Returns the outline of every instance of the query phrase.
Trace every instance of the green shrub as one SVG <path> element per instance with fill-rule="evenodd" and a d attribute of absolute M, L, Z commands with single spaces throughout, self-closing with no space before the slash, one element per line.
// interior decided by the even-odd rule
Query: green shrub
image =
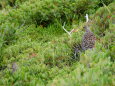
<path fill-rule="evenodd" d="M 99 0 L 103 3 L 101 4 L 105 3 L 103 4 L 108 5 L 114 1 L 115 0 Z"/>
<path fill-rule="evenodd" d="M 35 85 L 44 86 L 81 86 L 87 85 L 93 86 L 91 85 L 100 86 L 114 86 L 114 75 L 115 69 L 114 71 L 115 66 L 114 61 L 115 59 L 114 54 L 115 50 L 114 43 L 114 25 L 111 21 L 113 20 L 114 8 L 114 2 L 106 7 L 99 8 L 99 6 L 100 0 L 56 0 L 26 0 L 22 3 L 21 0 L 16 0 L 15 5 L 17 4 L 18 6 L 15 10 L 8 6 L 7 5 L 6 9 L 1 10 L 0 19 L 0 78 L 0 85 L 10 86 L 12 85 L 16 86 L 20 85 L 29 86 L 37 86 Z M 92 25 L 93 25 L 91 29 L 100 40 L 97 40 L 95 47 L 91 50 L 84 51 L 79 53 L 79 62 L 72 58 L 73 51 L 72 50 L 74 44 L 80 44 L 82 39 L 83 33 L 82 28 L 84 24 L 82 20 L 84 14 L 89 13 L 94 13 L 98 7 L 98 11 L 94 14 L 93 19 Z M 73 33 L 71 37 L 62 29 L 62 23 L 66 21 L 66 26 L 67 30 L 71 30 L 74 26 L 74 24 L 78 24 L 76 26 L 77 32 Z M 17 70 L 13 74 L 12 69 L 12 65 L 15 61 L 18 66 Z M 109 15 L 112 17 L 109 19 L 105 19 Z M 104 35 L 101 38 L 100 34 L 104 34 Z M 106 1 L 109 2 L 109 0 Z M 103 24 L 103 26 L 100 25 Z M 107 4 L 109 3 L 104 3 Z"/>
<path fill-rule="evenodd" d="M 8 7 L 9 6 L 16 8 L 21 4 L 22 4 L 22 2 L 28 1 L 26 0 L 21 1 L 23 0 L 1 0 L 0 3 L 0 8 L 3 9 Z"/>
<path fill-rule="evenodd" d="M 81 57 L 80 55 L 81 60 L 80 58 L 80 63 L 76 64 L 76 68 L 68 74 L 62 75 L 64 76 L 54 78 L 53 81 L 49 82 L 49 85 L 48 86 L 54 85 L 55 84 L 57 86 L 67 86 L 65 85 L 74 86 L 89 85 L 94 85 L 99 86 L 97 85 L 103 86 L 114 85 L 113 73 L 114 69 L 113 70 L 114 65 L 115 64 L 111 62 L 109 57 L 108 56 L 108 51 L 105 51 L 101 50 L 102 45 L 97 43 L 97 45 L 95 49 L 86 51 L 85 53 L 82 53 Z"/>
<path fill-rule="evenodd" d="M 11 9 L 11 10 L 8 14 L 8 18 L 4 21 L 8 20 L 6 21 L 10 20 L 11 22 L 13 21 L 17 22 L 22 23 L 25 21 L 27 23 L 35 23 L 39 25 L 41 24 L 46 26 L 49 21 L 50 23 L 55 21 L 55 18 L 60 20 L 61 18 L 61 21 L 71 21 L 79 17 L 80 16 L 81 16 L 87 12 L 89 11 L 87 10 L 96 10 L 94 9 L 97 4 L 98 0 L 94 1 L 90 0 L 80 0 L 70 1 L 72 0 L 67 1 L 63 1 L 55 0 L 57 1 L 49 0 L 28 0 L 30 1 L 23 3 L 25 4 L 19 5 L 21 6 L 17 9 Z"/>
<path fill-rule="evenodd" d="M 101 8 L 97 10 L 97 11 L 94 15 L 92 19 L 93 25 L 93 31 L 97 34 L 101 36 L 104 36 L 104 31 L 107 31 L 105 30 L 109 28 L 111 23 L 112 23 L 112 19 L 115 17 L 113 16 L 115 8 L 114 9 L 115 2 L 114 2 L 112 3 L 108 6 L 101 7 Z"/>

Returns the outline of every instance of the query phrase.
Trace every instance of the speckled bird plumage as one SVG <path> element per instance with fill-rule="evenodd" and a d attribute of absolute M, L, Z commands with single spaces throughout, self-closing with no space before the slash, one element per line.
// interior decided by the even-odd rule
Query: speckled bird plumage
<path fill-rule="evenodd" d="M 82 45 L 81 43 L 82 50 L 85 50 L 94 48 L 96 39 L 95 34 L 94 36 L 93 32 L 91 32 L 88 26 L 85 26 L 84 29 L 85 29 L 85 33 L 82 40 Z"/>

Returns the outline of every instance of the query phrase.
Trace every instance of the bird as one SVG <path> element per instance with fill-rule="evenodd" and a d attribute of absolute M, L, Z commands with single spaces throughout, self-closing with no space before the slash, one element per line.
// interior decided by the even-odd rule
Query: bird
<path fill-rule="evenodd" d="M 85 51 L 85 50 L 94 48 L 96 40 L 96 38 L 93 32 L 91 32 L 90 27 L 87 25 L 86 25 L 82 28 L 84 28 L 85 32 L 82 38 L 82 41 L 81 46 L 83 51 Z"/>

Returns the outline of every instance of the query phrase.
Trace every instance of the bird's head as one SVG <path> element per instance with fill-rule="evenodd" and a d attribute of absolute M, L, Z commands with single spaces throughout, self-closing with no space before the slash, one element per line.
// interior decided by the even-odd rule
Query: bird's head
<path fill-rule="evenodd" d="M 83 27 L 86 32 L 89 31 L 90 31 L 90 30 L 89 26 L 86 25 Z"/>

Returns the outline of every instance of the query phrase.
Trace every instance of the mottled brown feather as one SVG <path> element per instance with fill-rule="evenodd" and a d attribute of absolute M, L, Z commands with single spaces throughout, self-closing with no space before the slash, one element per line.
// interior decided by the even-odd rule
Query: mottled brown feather
<path fill-rule="evenodd" d="M 80 45 L 82 45 L 82 49 L 85 50 L 94 48 L 96 39 L 95 34 L 94 36 L 93 32 L 90 31 L 89 27 L 85 26 L 84 29 L 85 29 L 85 33 L 82 40 L 82 44 Z"/>

